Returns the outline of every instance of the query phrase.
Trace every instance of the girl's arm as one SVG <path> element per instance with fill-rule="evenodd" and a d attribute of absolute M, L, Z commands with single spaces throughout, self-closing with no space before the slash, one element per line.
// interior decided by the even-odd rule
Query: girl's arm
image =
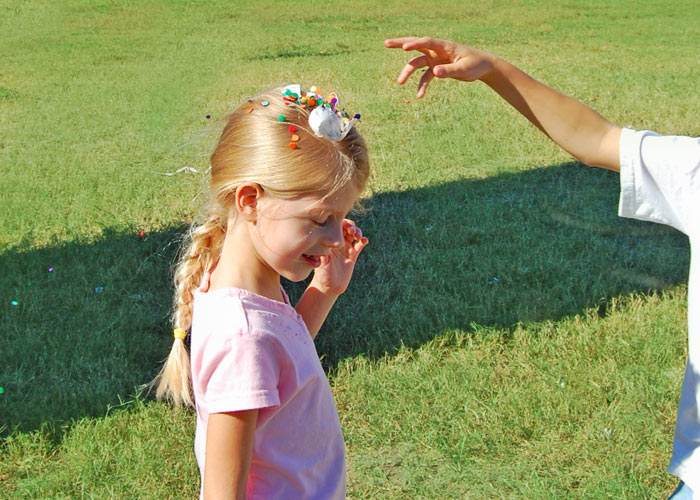
<path fill-rule="evenodd" d="M 398 83 L 403 84 L 413 72 L 424 67 L 429 68 L 420 79 L 417 96 L 421 98 L 433 77 L 471 81 L 480 80 L 487 84 L 518 111 L 562 148 L 584 163 L 613 170 L 619 171 L 619 143 L 621 128 L 614 125 L 588 106 L 551 88 L 536 80 L 508 62 L 492 54 L 449 41 L 430 38 L 409 37 L 385 40 L 385 47 L 421 51 L 423 55 L 411 59 L 400 73 Z"/>
<path fill-rule="evenodd" d="M 302 317 L 313 339 L 317 334 L 338 297 L 346 290 L 353 273 L 355 264 L 360 253 L 370 240 L 362 236 L 362 231 L 350 219 L 343 219 L 342 224 L 343 243 L 332 249 L 328 256 L 322 258 L 322 264 L 315 270 L 311 282 L 296 306 L 296 310 Z"/>
<path fill-rule="evenodd" d="M 312 282 L 305 291 L 295 308 L 298 313 L 302 316 L 312 338 L 314 338 L 320 329 L 339 295 L 322 291 L 316 286 Z"/>
<path fill-rule="evenodd" d="M 207 427 L 203 496 L 205 500 L 245 500 L 247 479 L 250 467 L 252 456 L 254 434 L 257 420 L 258 410 L 245 411 L 226 413 L 214 413 L 209 416 Z"/>

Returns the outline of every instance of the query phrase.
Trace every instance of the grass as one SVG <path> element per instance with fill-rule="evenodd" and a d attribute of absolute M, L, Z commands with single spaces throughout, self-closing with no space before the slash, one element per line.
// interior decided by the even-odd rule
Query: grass
<path fill-rule="evenodd" d="M 197 174 L 157 175 L 188 165 L 204 171 L 224 114 L 247 95 L 288 80 L 338 90 L 349 110 L 363 113 L 360 129 L 370 144 L 374 172 L 359 222 L 371 240 L 349 290 L 330 316 L 316 344 L 331 380 L 347 439 L 350 498 L 662 498 L 675 482 L 666 472 L 686 351 L 686 283 L 689 254 L 687 239 L 664 227 L 618 219 L 616 176 L 575 164 L 482 85 L 435 82 L 422 102 L 393 82 L 407 55 L 382 49 L 383 37 L 425 33 L 471 43 L 509 58 L 535 76 L 588 103 L 619 124 L 697 136 L 698 15 L 692 3 L 572 1 L 474 2 L 456 5 L 439 2 L 327 2 L 321 10 L 302 2 L 159 2 L 107 1 L 25 2 L 0 0 L 3 64 L 0 75 L 0 322 L 5 326 L 0 354 L 0 496 L 10 498 L 189 498 L 197 495 L 198 475 L 192 451 L 193 416 L 139 394 L 138 387 L 153 377 L 169 346 L 170 273 L 181 235 L 200 210 L 207 179 Z"/>

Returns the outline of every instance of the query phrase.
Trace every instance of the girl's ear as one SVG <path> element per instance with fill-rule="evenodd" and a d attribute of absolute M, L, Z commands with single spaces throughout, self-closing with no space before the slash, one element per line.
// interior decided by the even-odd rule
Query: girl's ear
<path fill-rule="evenodd" d="M 257 218 L 257 211 L 258 203 L 263 193 L 263 191 L 259 184 L 255 183 L 248 182 L 238 185 L 235 192 L 235 206 L 238 213 L 243 217 L 250 222 L 255 222 Z"/>

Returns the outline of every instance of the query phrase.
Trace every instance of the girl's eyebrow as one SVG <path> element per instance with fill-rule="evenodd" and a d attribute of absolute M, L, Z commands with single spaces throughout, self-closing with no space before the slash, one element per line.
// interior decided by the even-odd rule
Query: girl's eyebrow
<path fill-rule="evenodd" d="M 339 210 L 333 210 L 329 208 L 319 207 L 315 208 L 310 209 L 309 213 L 313 215 L 318 215 L 335 214 L 339 214 L 342 212 Z"/>

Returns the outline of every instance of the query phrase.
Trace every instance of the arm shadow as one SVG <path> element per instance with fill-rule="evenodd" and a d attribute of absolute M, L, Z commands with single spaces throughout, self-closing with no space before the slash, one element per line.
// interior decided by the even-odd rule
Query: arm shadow
<path fill-rule="evenodd" d="M 594 307 L 604 316 L 608 298 L 632 292 L 652 293 L 686 281 L 689 263 L 689 244 L 686 236 L 668 227 L 618 217 L 619 174 L 571 163 L 475 180 L 469 179 L 414 190 L 378 194 L 367 202 L 366 212 L 355 218 L 371 241 L 361 258 L 350 288 L 335 307 L 317 341 L 329 369 L 341 359 L 361 354 L 374 357 L 392 354 L 401 346 L 416 347 L 450 330 L 474 331 L 483 326 L 511 329 L 516 324 L 559 319 Z"/>

